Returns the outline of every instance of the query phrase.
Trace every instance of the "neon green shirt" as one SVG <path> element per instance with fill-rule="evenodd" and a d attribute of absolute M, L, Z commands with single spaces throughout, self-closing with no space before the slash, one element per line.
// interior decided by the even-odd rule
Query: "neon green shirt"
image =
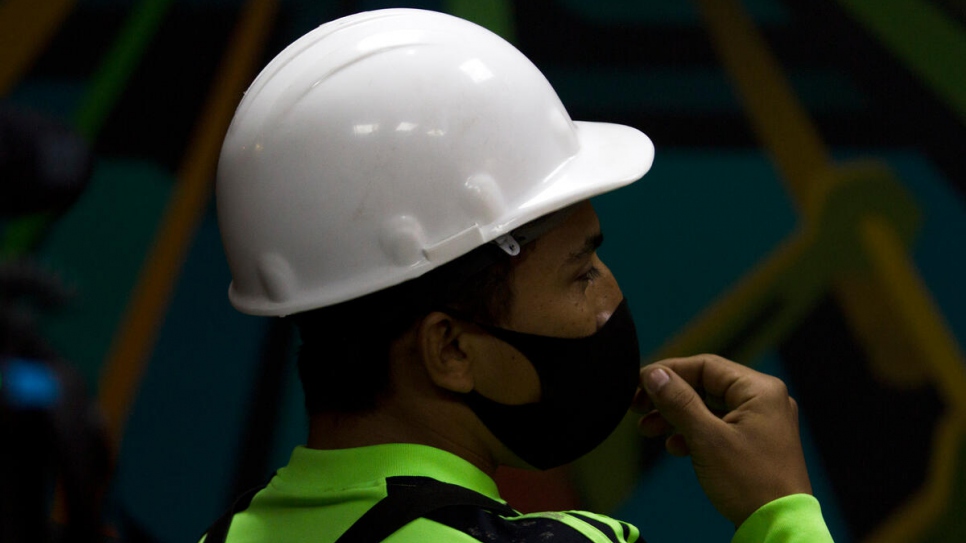
<path fill-rule="evenodd" d="M 460 457 L 428 446 L 409 444 L 388 444 L 352 449 L 322 451 L 297 446 L 288 465 L 280 470 L 267 486 L 254 496 L 248 508 L 234 516 L 228 534 L 228 543 L 333 543 L 368 509 L 387 496 L 386 478 L 400 476 L 423 476 L 470 489 L 502 503 L 495 482 L 486 474 Z M 386 539 L 386 543 L 500 543 L 504 541 L 545 541 L 550 531 L 557 542 L 631 543 L 639 540 L 638 529 L 631 525 L 602 515 L 580 511 L 539 513 L 504 517 L 480 511 L 481 524 L 458 528 L 424 518 L 411 522 Z M 831 542 L 816 500 L 809 495 L 787 497 L 768 504 L 749 518 L 736 533 L 732 543 L 766 542 L 770 543 Z"/>
<path fill-rule="evenodd" d="M 832 543 L 833 539 L 822 517 L 819 502 L 813 496 L 806 494 L 797 494 L 777 499 L 761 507 L 740 526 L 732 540 L 732 543 Z"/>

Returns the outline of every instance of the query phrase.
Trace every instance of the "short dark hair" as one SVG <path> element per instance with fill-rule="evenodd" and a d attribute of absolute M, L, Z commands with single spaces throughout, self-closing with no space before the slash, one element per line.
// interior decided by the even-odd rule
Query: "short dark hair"
<path fill-rule="evenodd" d="M 302 343 L 298 353 L 298 370 L 305 397 L 305 406 L 309 415 L 327 412 L 351 413 L 371 410 L 389 389 L 389 354 L 391 343 L 431 311 L 450 309 L 484 324 L 497 324 L 508 314 L 513 298 L 511 279 L 515 259 L 493 244 L 486 244 L 455 260 L 410 281 L 347 302 L 294 315 L 289 317 L 298 328 Z"/>

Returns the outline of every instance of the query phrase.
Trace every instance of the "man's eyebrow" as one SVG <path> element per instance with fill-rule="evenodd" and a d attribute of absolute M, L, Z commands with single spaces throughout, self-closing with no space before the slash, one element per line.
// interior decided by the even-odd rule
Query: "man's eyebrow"
<path fill-rule="evenodd" d="M 591 235 L 586 238 L 583 245 L 577 250 L 572 252 L 568 255 L 567 262 L 570 263 L 574 263 L 582 260 L 592 254 L 602 245 L 604 238 L 602 232 L 598 232 Z"/>

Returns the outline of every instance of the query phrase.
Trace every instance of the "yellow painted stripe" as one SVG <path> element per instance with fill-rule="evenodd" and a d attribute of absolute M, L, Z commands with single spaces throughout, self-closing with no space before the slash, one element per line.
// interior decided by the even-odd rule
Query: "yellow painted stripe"
<path fill-rule="evenodd" d="M 858 225 L 862 254 L 868 261 L 874 278 L 884 286 L 879 295 L 891 298 L 897 309 L 895 318 L 912 340 L 908 347 L 921 354 L 916 358 L 927 366 L 949 407 L 939 431 L 943 433 L 940 446 L 933 450 L 928 478 L 921 492 L 887 520 L 884 528 L 867 541 L 896 543 L 914 540 L 947 505 L 948 481 L 957 468 L 954 444 L 961 441 L 964 425 L 949 421 L 961 419 L 966 403 L 966 382 L 963 357 L 905 251 L 905 246 L 889 225 L 873 221 Z M 813 180 L 830 171 L 828 153 L 817 132 L 781 74 L 780 66 L 769 53 L 766 44 L 736 0 L 697 0 L 707 21 L 715 45 L 744 102 L 753 127 L 783 176 L 807 223 L 815 221 L 820 207 L 821 185 L 813 185 Z M 875 308 L 854 297 L 842 296 L 843 307 L 852 327 L 861 327 L 866 315 Z"/>
<path fill-rule="evenodd" d="M 777 62 L 770 54 L 767 44 L 736 0 L 697 0 L 712 37 L 713 45 L 739 93 L 754 130 L 781 172 L 796 203 L 804 208 L 810 200 L 808 192 L 811 179 L 829 167 L 828 152 L 817 131 L 785 78 Z"/>
<path fill-rule="evenodd" d="M 7 0 L 0 4 L 0 96 L 4 96 L 16 85 L 38 55 L 42 52 L 75 4 L 75 0 Z"/>
<path fill-rule="evenodd" d="M 966 29 L 954 17 L 949 17 L 937 3 L 924 0 L 838 0 L 842 5 L 872 33 L 876 35 L 910 71 L 917 74 L 929 88 L 957 114 L 961 120 L 966 121 L 966 67 Z M 958 8 L 961 15 L 966 15 L 966 4 L 957 5 L 947 2 L 947 8 L 953 10 Z"/>
<path fill-rule="evenodd" d="M 816 201 L 807 186 L 831 168 L 825 148 L 812 124 L 782 76 L 780 66 L 769 53 L 766 44 L 751 21 L 735 0 L 698 0 L 724 63 L 744 98 L 748 114 L 759 131 L 759 137 L 776 159 L 780 170 L 799 203 Z M 914 347 L 926 363 L 935 367 L 937 384 L 954 387 L 946 393 L 947 402 L 966 408 L 966 383 L 962 355 L 935 305 L 931 303 L 927 288 L 908 259 L 903 241 L 888 226 L 874 222 L 860 225 L 864 257 L 870 259 L 871 270 L 883 284 L 881 295 L 893 298 L 899 311 L 894 324 L 910 332 Z M 869 311 L 858 299 L 843 296 L 844 306 L 853 326 L 861 326 L 861 313 Z M 806 215 L 807 221 L 816 217 Z"/>
<path fill-rule="evenodd" d="M 958 411 L 948 412 L 939 422 L 932 444 L 933 460 L 929 466 L 925 485 L 903 507 L 899 513 L 890 516 L 869 535 L 864 539 L 862 543 L 909 543 L 923 540 L 923 535 L 933 528 L 933 524 L 939 513 L 951 506 L 950 500 L 957 471 L 956 465 L 961 448 L 965 446 L 964 439 L 966 435 L 966 414 Z"/>
<path fill-rule="evenodd" d="M 868 217 L 860 224 L 860 233 L 864 248 L 870 261 L 872 272 L 884 287 L 883 292 L 888 295 L 904 328 L 911 333 L 923 356 L 923 360 L 934 373 L 934 383 L 949 406 L 966 413 L 966 360 L 923 281 L 909 261 L 902 244 L 889 224 L 875 217 Z"/>
<path fill-rule="evenodd" d="M 128 414 L 153 347 L 191 241 L 204 213 L 212 191 L 212 183 L 222 140 L 236 107 L 252 77 L 275 17 L 278 0 L 249 0 L 243 8 L 226 50 L 223 60 L 213 79 L 213 86 L 187 146 L 187 153 L 179 170 L 178 181 L 161 221 L 157 234 L 116 335 L 103 369 L 99 388 L 101 404 L 116 443 L 120 442 Z"/>
<path fill-rule="evenodd" d="M 715 352 L 724 347 L 734 335 L 738 334 L 753 314 L 772 300 L 776 300 L 783 305 L 780 311 L 769 319 L 769 327 L 777 327 L 777 332 L 783 336 L 800 318 L 800 313 L 809 307 L 809 299 L 821 293 L 829 271 L 817 268 L 814 264 L 824 264 L 829 261 L 811 250 L 815 242 L 811 231 L 799 231 L 792 237 L 788 238 L 764 260 L 732 286 L 725 295 L 716 300 L 690 321 L 684 330 L 666 342 L 660 349 L 648 356 L 646 362 L 651 362 L 665 358 L 686 356 L 700 352 Z M 761 353 L 756 348 L 744 353 L 748 358 L 736 357 L 738 362 L 747 363 Z M 788 294 L 792 282 L 796 288 L 797 300 Z M 809 295 L 809 290 L 814 290 L 815 294 Z M 801 274 L 805 270 L 812 273 Z"/>

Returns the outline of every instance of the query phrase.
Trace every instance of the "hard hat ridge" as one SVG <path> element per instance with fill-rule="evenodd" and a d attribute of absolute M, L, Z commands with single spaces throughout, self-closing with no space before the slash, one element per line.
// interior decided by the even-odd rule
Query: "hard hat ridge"
<path fill-rule="evenodd" d="M 450 261 L 530 220 L 638 179 L 649 168 L 654 151 L 648 138 L 633 128 L 610 124 L 573 122 L 541 72 L 514 47 L 486 29 L 445 14 L 411 9 L 394 9 L 353 15 L 317 28 L 282 51 L 255 80 L 239 106 L 222 148 L 217 184 L 219 222 L 233 278 L 229 296 L 237 309 L 251 314 L 282 315 L 338 303 L 404 282 Z"/>

